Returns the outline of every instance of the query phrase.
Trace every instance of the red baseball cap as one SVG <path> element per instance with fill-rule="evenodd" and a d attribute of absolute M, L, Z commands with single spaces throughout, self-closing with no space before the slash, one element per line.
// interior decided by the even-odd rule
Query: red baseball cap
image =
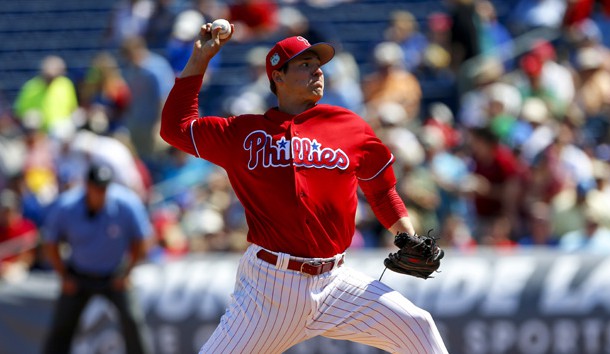
<path fill-rule="evenodd" d="M 310 50 L 316 53 L 320 59 L 322 66 L 328 62 L 334 57 L 335 51 L 334 47 L 327 43 L 322 42 L 311 45 L 308 40 L 301 36 L 293 36 L 277 42 L 269 52 L 266 57 L 266 66 L 267 76 L 271 82 L 272 72 L 280 68 L 289 61 L 300 54 L 308 50 Z"/>
<path fill-rule="evenodd" d="M 532 77 L 539 77 L 542 71 L 543 64 L 540 58 L 533 54 L 529 53 L 521 57 L 520 64 L 521 68 L 525 74 Z"/>

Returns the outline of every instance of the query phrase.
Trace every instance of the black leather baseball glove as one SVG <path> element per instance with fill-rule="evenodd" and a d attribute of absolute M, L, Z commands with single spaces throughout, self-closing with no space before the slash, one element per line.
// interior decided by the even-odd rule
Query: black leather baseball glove
<path fill-rule="evenodd" d="M 384 265 L 389 269 L 395 272 L 425 279 L 430 278 L 432 273 L 438 270 L 440 262 L 444 255 L 444 251 L 436 245 L 436 239 L 429 236 L 412 235 L 402 231 L 395 236 L 394 244 L 400 249 L 396 252 L 392 253 L 384 260 Z"/>

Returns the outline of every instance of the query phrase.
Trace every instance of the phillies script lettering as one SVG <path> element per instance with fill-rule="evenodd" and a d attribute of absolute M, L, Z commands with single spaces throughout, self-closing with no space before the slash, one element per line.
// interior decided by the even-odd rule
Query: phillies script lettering
<path fill-rule="evenodd" d="M 332 169 L 336 168 L 344 170 L 349 166 L 349 159 L 346 153 L 339 149 L 334 149 L 323 147 L 316 139 L 302 138 L 295 137 L 290 140 L 286 140 L 283 136 L 280 140 L 274 142 L 272 136 L 263 131 L 257 130 L 249 134 L 244 141 L 243 148 L 250 153 L 248 167 L 251 171 L 261 164 L 264 168 L 275 167 L 287 167 L 291 165 L 310 168 L 323 168 Z"/>

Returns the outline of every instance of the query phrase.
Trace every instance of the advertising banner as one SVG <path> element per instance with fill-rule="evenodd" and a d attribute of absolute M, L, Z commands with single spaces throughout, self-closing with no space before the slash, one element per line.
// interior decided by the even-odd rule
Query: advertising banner
<path fill-rule="evenodd" d="M 522 250 L 509 253 L 484 250 L 468 254 L 448 252 L 436 277 L 427 281 L 387 271 L 381 280 L 433 315 L 450 352 L 454 354 L 514 353 L 533 354 L 595 354 L 610 353 L 610 257 L 594 254 L 569 254 L 543 250 Z M 152 344 L 158 354 L 196 353 L 215 328 L 231 296 L 239 255 L 207 254 L 169 263 L 140 265 L 134 270 L 133 277 L 137 298 L 145 313 Z M 47 332 L 53 305 L 59 289 L 57 279 L 52 273 L 32 273 L 26 281 L 19 283 L 0 283 L 0 354 L 39 353 L 41 343 Z M 122 353 L 124 349 L 116 311 L 103 298 L 95 298 L 84 312 L 73 345 L 73 353 Z M 384 353 L 377 349 L 353 343 L 317 337 L 287 350 L 287 354 L 337 354 Z M 382 261 L 388 253 L 384 251 L 350 251 L 345 264 L 378 279 L 383 271 Z"/>

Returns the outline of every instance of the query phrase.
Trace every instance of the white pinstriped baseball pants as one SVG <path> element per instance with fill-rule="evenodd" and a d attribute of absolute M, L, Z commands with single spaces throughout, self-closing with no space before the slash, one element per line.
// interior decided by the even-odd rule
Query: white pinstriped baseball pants
<path fill-rule="evenodd" d="M 256 245 L 251 245 L 240 260 L 234 292 L 227 310 L 213 334 L 200 350 L 199 354 L 269 354 L 282 353 L 295 344 L 319 335 L 330 338 L 357 342 L 376 347 L 391 353 L 428 354 L 448 353 L 429 313 L 417 307 L 403 296 L 382 283 L 344 265 L 320 276 L 309 276 L 290 270 L 281 269 L 257 258 L 256 252 L 262 248 Z M 287 262 L 287 255 L 280 254 L 278 261 L 280 267 Z"/>

